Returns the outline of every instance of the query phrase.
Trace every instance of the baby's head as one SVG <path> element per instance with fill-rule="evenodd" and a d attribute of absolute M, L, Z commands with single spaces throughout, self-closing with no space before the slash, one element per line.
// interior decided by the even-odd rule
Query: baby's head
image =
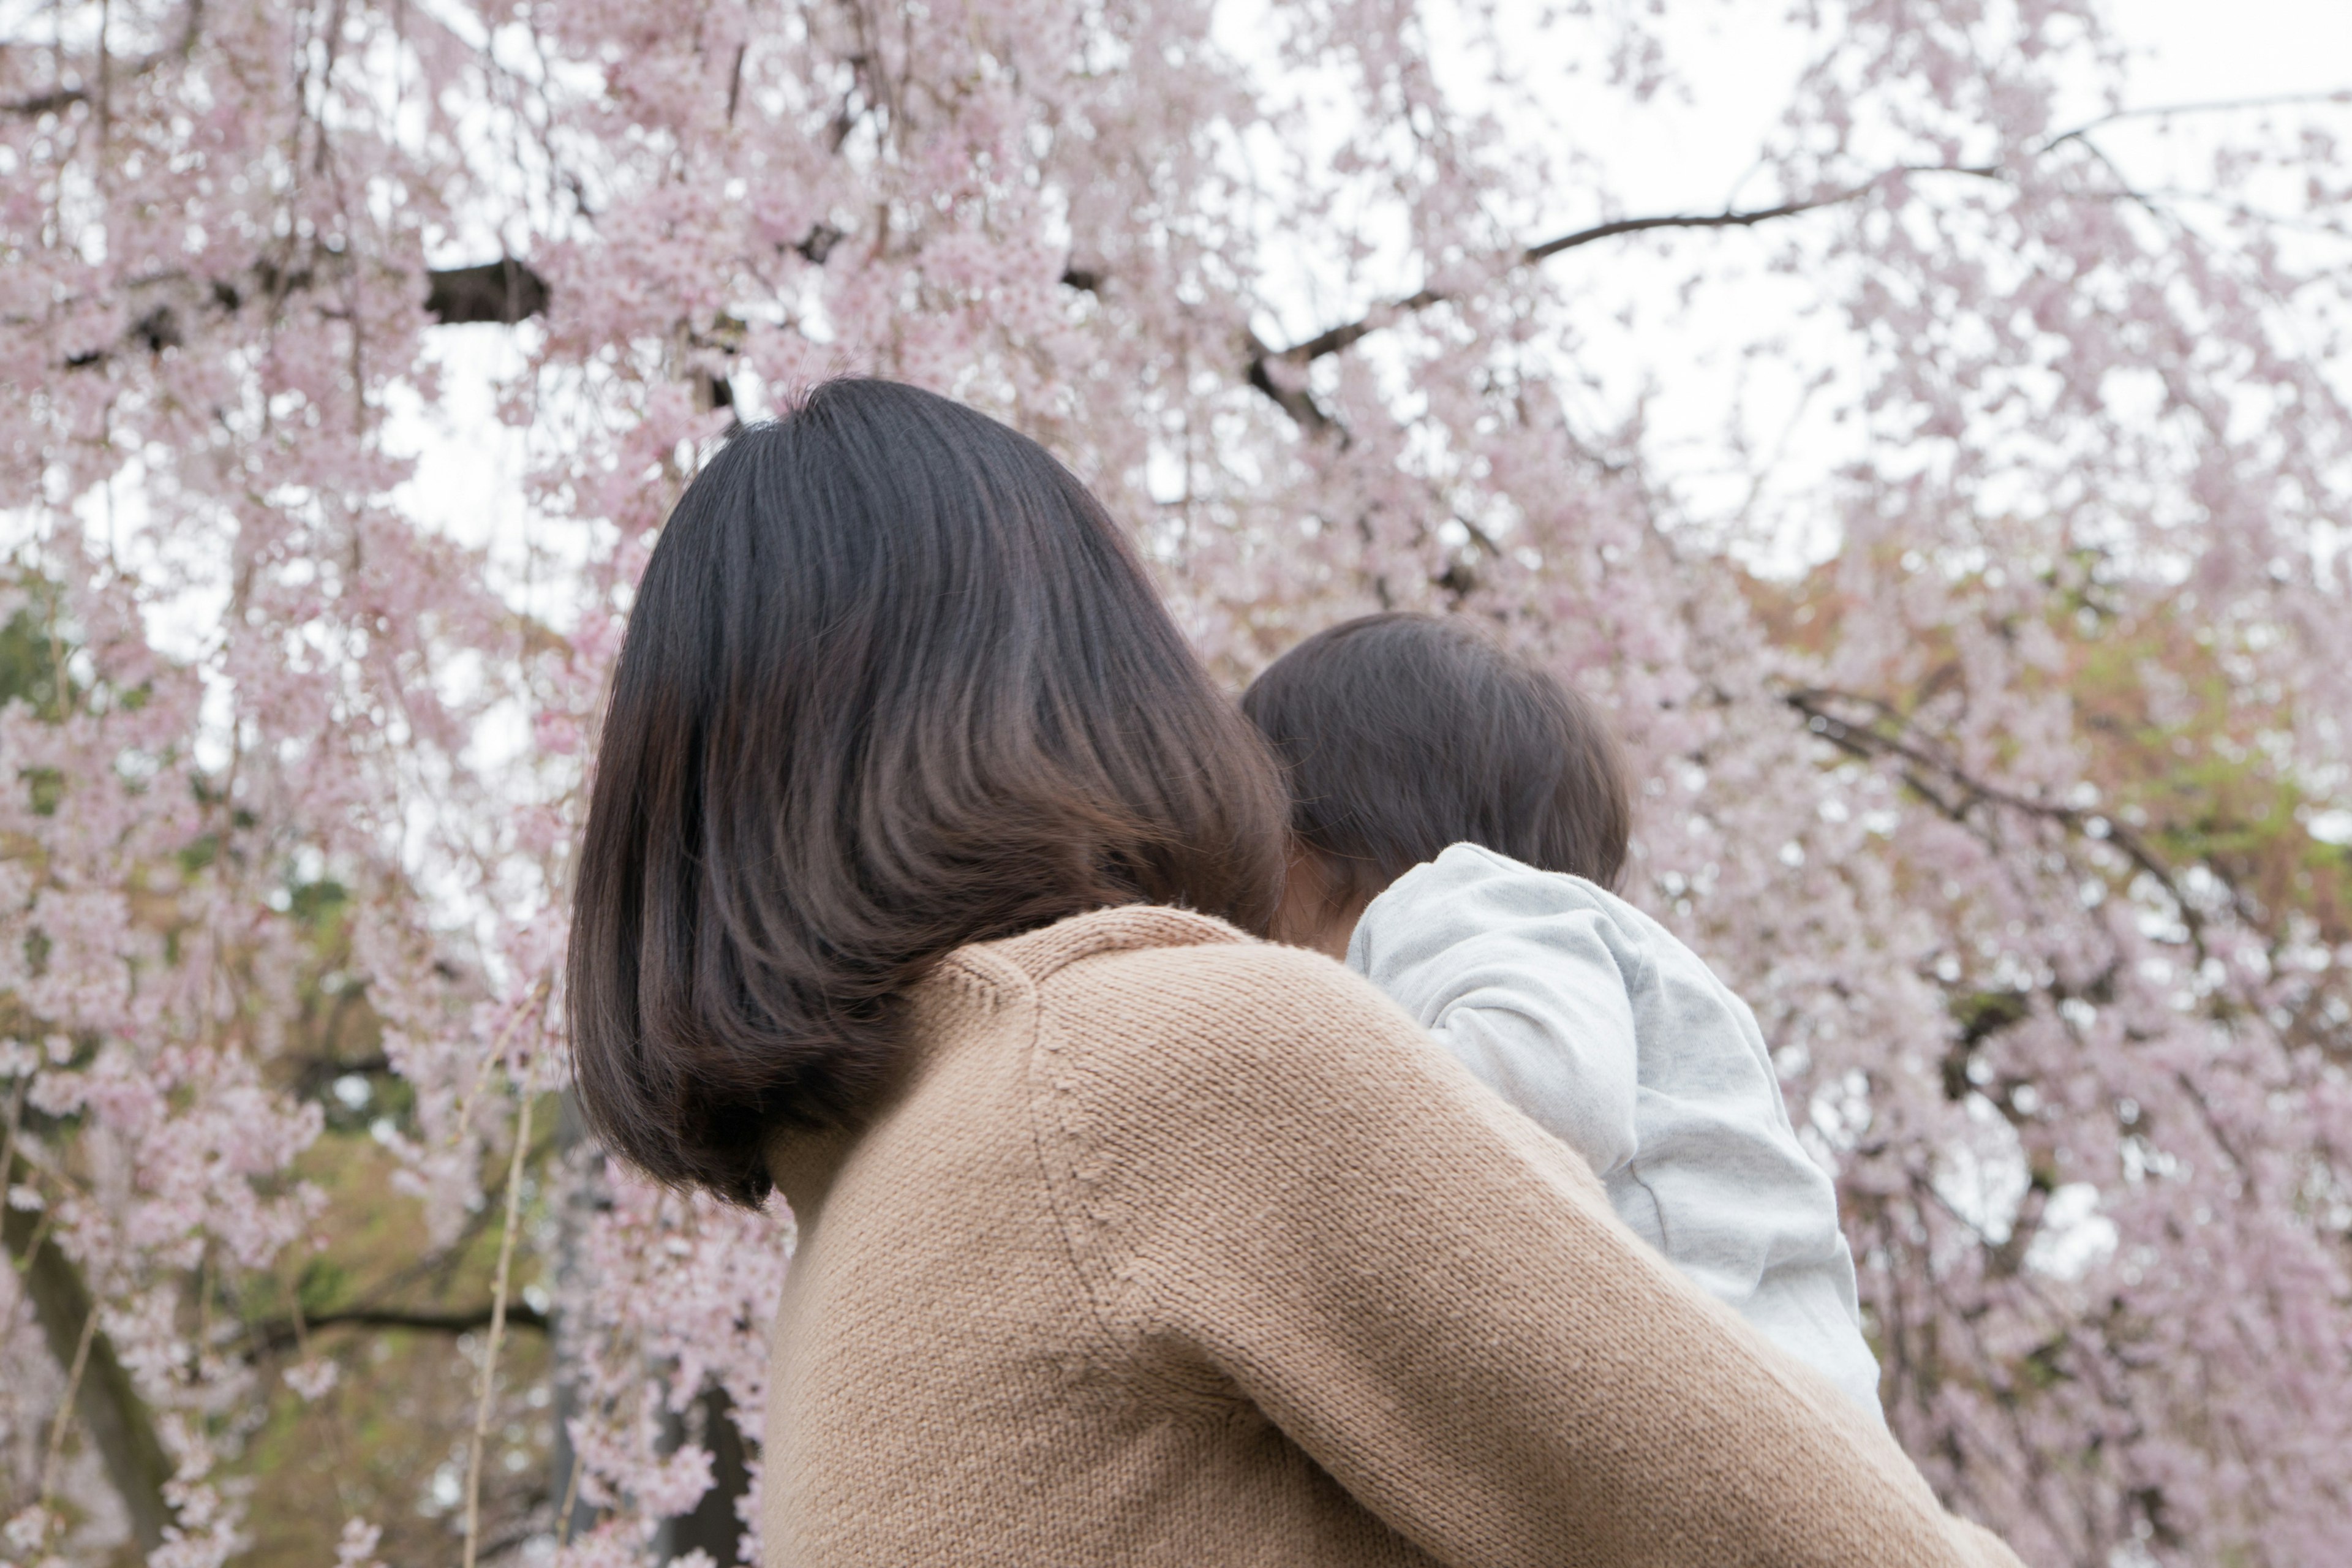
<path fill-rule="evenodd" d="M 1400 875 L 1458 842 L 1471 842 L 1536 867 L 1614 886 L 1627 849 L 1631 795 L 1620 749 L 1597 710 L 1580 695 L 1458 619 L 1386 613 L 1349 621 L 1306 639 L 1265 670 L 1245 692 L 1242 705 L 1283 762 L 1291 793 L 1294 844 L 1288 887 L 1274 931 L 1278 939 L 1340 955 L 1364 906 Z"/>

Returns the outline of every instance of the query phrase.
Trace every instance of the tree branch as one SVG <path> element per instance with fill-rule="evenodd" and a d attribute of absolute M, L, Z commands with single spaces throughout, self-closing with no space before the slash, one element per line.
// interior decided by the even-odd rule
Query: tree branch
<path fill-rule="evenodd" d="M 267 258 L 232 275 L 206 279 L 183 270 L 156 274 L 125 285 L 133 315 L 131 327 L 116 343 L 70 353 L 64 362 L 68 369 L 100 368 L 128 349 L 155 353 L 186 343 L 191 323 L 200 318 L 233 320 L 257 300 L 276 304 L 331 281 L 353 264 L 348 252 L 320 247 L 289 263 Z M 546 310 L 551 293 L 546 280 L 525 263 L 509 258 L 488 263 L 425 271 L 424 308 L 437 325 L 495 322 L 510 325 Z"/>
<path fill-rule="evenodd" d="M 22 1272 L 21 1286 L 31 1301 L 50 1352 L 64 1369 L 81 1352 L 85 1332 L 89 1336 L 83 1374 L 72 1393 L 74 1407 L 126 1510 L 133 1535 L 144 1552 L 160 1547 L 172 1515 L 163 1489 L 174 1472 L 147 1409 L 106 1334 L 92 1328 L 98 1305 L 75 1266 L 34 1213 L 0 1204 L 0 1233 L 8 1257 Z M 10 1158 L 7 1185 L 34 1183 L 37 1173 L 20 1152 Z"/>
<path fill-rule="evenodd" d="M 425 309 L 440 325 L 493 322 L 511 325 L 547 310 L 551 291 L 544 279 L 520 261 L 508 258 L 475 266 L 428 270 Z"/>
<path fill-rule="evenodd" d="M 425 310 L 442 325 L 495 322 L 510 325 L 545 311 L 551 301 L 551 289 L 544 278 L 524 263 L 509 257 L 499 261 L 428 271 Z M 822 267 L 845 233 L 830 225 L 819 222 L 802 240 L 788 247 L 814 266 Z M 1099 274 L 1082 268 L 1069 268 L 1059 279 L 1066 287 L 1092 292 L 1099 286 Z"/>
<path fill-rule="evenodd" d="M 2067 142 L 2079 140 L 2108 125 L 2142 119 L 2163 119 L 2194 114 L 2236 112 L 2284 107 L 2352 104 L 2352 89 L 2319 92 L 2295 92 L 2116 110 L 2051 136 L 2038 150 L 2046 153 Z"/>
<path fill-rule="evenodd" d="M 1567 250 L 1622 235 L 1667 228 L 1695 228 L 1748 227 L 1777 219 L 1842 205 L 1862 196 L 1889 180 L 1908 174 L 1933 173 L 1960 174 L 1981 178 L 1999 178 L 1999 170 L 1990 166 L 1906 166 L 1886 172 L 1857 186 L 1811 198 L 1784 203 L 1770 207 L 1695 215 L 1669 215 L 1613 220 L 1567 234 L 1528 247 L 1522 256 L 1523 264 L 1535 264 Z"/>
<path fill-rule="evenodd" d="M 1816 196 L 1755 209 L 1731 209 L 1711 214 L 1670 214 L 1615 219 L 1572 231 L 1525 247 L 1513 260 L 1513 267 L 1536 265 L 1563 252 L 1621 236 L 1654 230 L 1748 227 L 1854 201 L 1894 179 L 1922 174 L 1953 174 L 1994 180 L 2002 176 L 1997 165 L 1906 165 L 1887 170 L 1859 184 Z M 1397 320 L 1449 300 L 1450 293 L 1425 288 L 1413 295 L 1386 303 L 1355 321 L 1332 328 L 1289 347 L 1263 355 L 1286 363 L 1302 365 L 1340 351 Z M 1259 384 L 1255 361 L 1250 379 L 1253 385 Z"/>
<path fill-rule="evenodd" d="M 1711 214 L 1668 214 L 1610 220 L 1527 247 L 1513 262 L 1514 266 L 1536 265 L 1566 251 L 1621 236 L 1657 230 L 1747 227 L 1850 203 L 1892 180 L 1916 174 L 1948 174 L 1999 181 L 2006 173 L 1999 164 L 1922 164 L 1894 167 L 1848 188 L 1760 208 L 1731 209 Z M 1425 288 L 1413 295 L 1386 303 L 1356 321 L 1326 331 L 1283 350 L 1268 352 L 1257 346 L 1245 374 L 1248 383 L 1292 412 L 1290 395 L 1278 394 L 1264 365 L 1268 358 L 1302 365 L 1337 353 L 1400 319 L 1447 300 L 1448 293 Z M 2116 110 L 2056 134 L 2034 150 L 2043 155 L 2069 142 L 2084 141 L 2093 131 L 2125 121 L 2309 104 L 2352 104 L 2352 89 L 2321 93 L 2295 93 Z M 1319 429 L 1331 422 L 1318 408 L 1314 424 Z"/>
<path fill-rule="evenodd" d="M 449 1311 L 437 1311 L 393 1308 L 360 1308 L 302 1317 L 302 1329 L 310 1332 L 339 1326 L 380 1330 L 400 1330 L 456 1335 L 487 1329 L 492 1321 L 493 1306 L 486 1301 L 480 1307 Z M 291 1317 L 265 1320 L 249 1327 L 244 1339 L 249 1351 L 257 1354 L 282 1351 L 298 1345 L 300 1336 Z M 521 1302 L 509 1301 L 505 1313 L 506 1326 L 546 1332 L 550 1329 L 548 1315 Z"/>
<path fill-rule="evenodd" d="M 1314 434 L 1323 434 L 1336 428 L 1336 422 L 1303 386 L 1286 385 L 1277 379 L 1272 364 L 1283 356 L 1275 354 L 1252 332 L 1246 341 L 1250 353 L 1246 380 L 1251 386 L 1271 399 L 1299 425 Z"/>
<path fill-rule="evenodd" d="M 1664 215 L 1612 220 L 1525 247 L 1513 265 L 1536 265 L 1561 252 L 1623 235 L 1658 229 L 1748 226 L 1852 200 L 1871 187 L 1867 185 L 1818 198 L 1765 208 L 1702 215 Z M 1262 389 L 1262 364 L 1267 358 L 1299 366 L 1340 352 L 1397 320 L 1445 301 L 1452 296 L 1443 291 L 1424 288 L 1412 296 L 1391 301 L 1355 321 L 1334 327 L 1281 351 L 1260 350 L 1251 364 L 1250 384 Z"/>
<path fill-rule="evenodd" d="M 204 0 L 189 0 L 179 37 L 171 45 L 128 62 L 106 64 L 110 77 L 117 82 L 147 75 L 172 59 L 185 59 L 192 51 L 201 27 Z M 51 113 L 89 100 L 93 90 L 86 85 L 62 86 L 0 105 L 0 114 L 30 118 Z"/>
<path fill-rule="evenodd" d="M 240 275 L 205 281 L 181 271 L 158 275 L 130 286 L 133 294 L 155 300 L 137 315 L 122 343 L 157 353 L 186 342 L 186 318 L 204 310 L 232 318 L 255 298 L 278 301 L 312 288 L 352 263 L 345 252 L 320 249 L 294 267 L 262 261 Z M 436 325 L 490 323 L 511 325 L 547 312 L 553 292 L 546 278 L 525 262 L 509 256 L 492 262 L 425 270 L 424 309 Z M 829 224 L 819 223 L 789 249 L 820 268 L 845 234 Z M 69 355 L 66 366 L 78 369 L 104 365 L 118 350 L 99 347 Z M 1074 269 L 1061 279 L 1073 289 L 1092 289 L 1099 280 L 1093 273 Z M 732 400 L 719 381 L 713 400 L 721 406 Z"/>
<path fill-rule="evenodd" d="M 1970 808 L 1981 802 L 2054 823 L 2069 832 L 2087 834 L 2093 816 L 2104 823 L 2104 835 L 2135 867 L 2158 884 L 2174 903 L 2200 962 L 2206 952 L 2201 914 L 2182 893 L 2169 866 L 2129 826 L 2103 813 L 2039 800 L 1978 780 L 1954 762 L 1899 732 L 1909 726 L 1906 717 L 1879 700 L 1823 689 L 1798 689 L 1783 695 L 1786 704 L 1805 717 L 1813 731 L 1850 755 L 1868 761 L 1893 756 L 1908 764 L 1903 772 L 1904 782 L 1949 820 L 1962 823 Z M 1836 700 L 1868 706 L 1883 721 L 1899 728 L 1895 734 L 1868 723 L 1856 724 L 1826 705 Z"/>

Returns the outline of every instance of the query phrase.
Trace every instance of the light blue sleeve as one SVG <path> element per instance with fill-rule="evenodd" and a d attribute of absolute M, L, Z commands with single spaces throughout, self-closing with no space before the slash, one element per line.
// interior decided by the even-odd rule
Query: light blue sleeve
<path fill-rule="evenodd" d="M 1637 1054 L 1628 982 L 1646 962 L 1638 935 L 1626 931 L 1577 882 L 1496 857 L 1471 845 L 1458 845 L 1401 878 L 1370 904 L 1350 938 L 1348 965 L 1387 993 L 1476 1076 L 1541 1127 L 1572 1146 L 1603 1176 L 1633 1158 L 1636 1145 Z"/>

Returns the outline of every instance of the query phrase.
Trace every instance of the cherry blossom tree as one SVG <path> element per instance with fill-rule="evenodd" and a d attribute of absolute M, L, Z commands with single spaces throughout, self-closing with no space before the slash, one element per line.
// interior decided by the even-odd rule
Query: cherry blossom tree
<path fill-rule="evenodd" d="M 166 1568 L 222 1563 L 265 1525 L 272 1434 L 372 1384 L 378 1351 L 421 1337 L 462 1349 L 434 1478 L 440 1549 L 583 1564 L 750 1553 L 764 1330 L 790 1250 L 791 1219 L 653 1190 L 581 1143 L 561 1100 L 564 869 L 603 687 L 637 570 L 679 489 L 727 428 L 843 370 L 923 382 L 1017 423 L 1067 459 L 1135 530 L 1206 658 L 1235 682 L 1305 631 L 1381 605 L 1479 616 L 1601 698 L 1628 738 L 1643 791 L 1630 893 L 1680 928 L 1758 1007 L 1801 1127 L 1840 1181 L 1892 1426 L 1948 1500 L 2042 1563 L 2330 1563 L 2352 1499 L 2352 625 L 2346 572 L 2352 426 L 2340 380 L 2346 192 L 2336 103 L 2147 106 L 2091 0 L 1822 0 L 1789 16 L 1790 99 L 1724 206 L 1654 206 L 1570 111 L 1671 100 L 1710 6 L 1159 0 L 680 0 L 677 5 L 66 0 L 0 8 L 0 472 L 14 562 L 0 614 L 0 1091 L 6 1095 L 0 1558 L 29 1566 L 139 1551 Z M 403 423 L 447 401 L 440 342 L 459 326 L 511 339 L 498 414 L 529 462 L 523 495 L 436 516 Z M 349 1488 L 312 1511 L 348 1568 L 390 1555 L 416 1505 L 354 1506 Z"/>

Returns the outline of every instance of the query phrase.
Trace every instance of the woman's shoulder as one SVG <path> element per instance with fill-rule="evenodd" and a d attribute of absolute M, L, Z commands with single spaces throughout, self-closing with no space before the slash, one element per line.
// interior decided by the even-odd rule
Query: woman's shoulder
<path fill-rule="evenodd" d="M 1049 925 L 959 951 L 952 961 L 1004 976 L 1014 974 L 1033 985 L 1043 984 L 1070 967 L 1096 958 L 1124 953 L 1237 948 L 1263 945 L 1249 934 L 1213 916 L 1177 907 L 1136 904 L 1104 908 L 1068 917 Z"/>
<path fill-rule="evenodd" d="M 1239 1183 L 1366 1136 L 1383 1145 L 1412 1135 L 1433 1103 L 1458 1100 L 1480 1116 L 1503 1108 L 1387 996 L 1325 954 L 1265 942 L 1190 911 L 1140 907 L 1100 911 L 960 954 L 1024 994 L 1033 1022 L 1024 1056 L 1037 1139 L 1049 1180 L 1097 1220 L 1171 1183 L 1188 1190 Z"/>
<path fill-rule="evenodd" d="M 1101 1071 L 1181 1072 L 1231 1055 L 1307 1058 L 1383 1036 L 1412 1040 L 1419 1031 L 1380 991 L 1322 954 L 1258 940 L 1213 917 L 1177 908 L 1135 905 L 1092 911 L 1014 937 L 961 950 L 951 962 L 1000 990 L 1032 994 L 1057 1053 L 1083 1055 Z"/>

